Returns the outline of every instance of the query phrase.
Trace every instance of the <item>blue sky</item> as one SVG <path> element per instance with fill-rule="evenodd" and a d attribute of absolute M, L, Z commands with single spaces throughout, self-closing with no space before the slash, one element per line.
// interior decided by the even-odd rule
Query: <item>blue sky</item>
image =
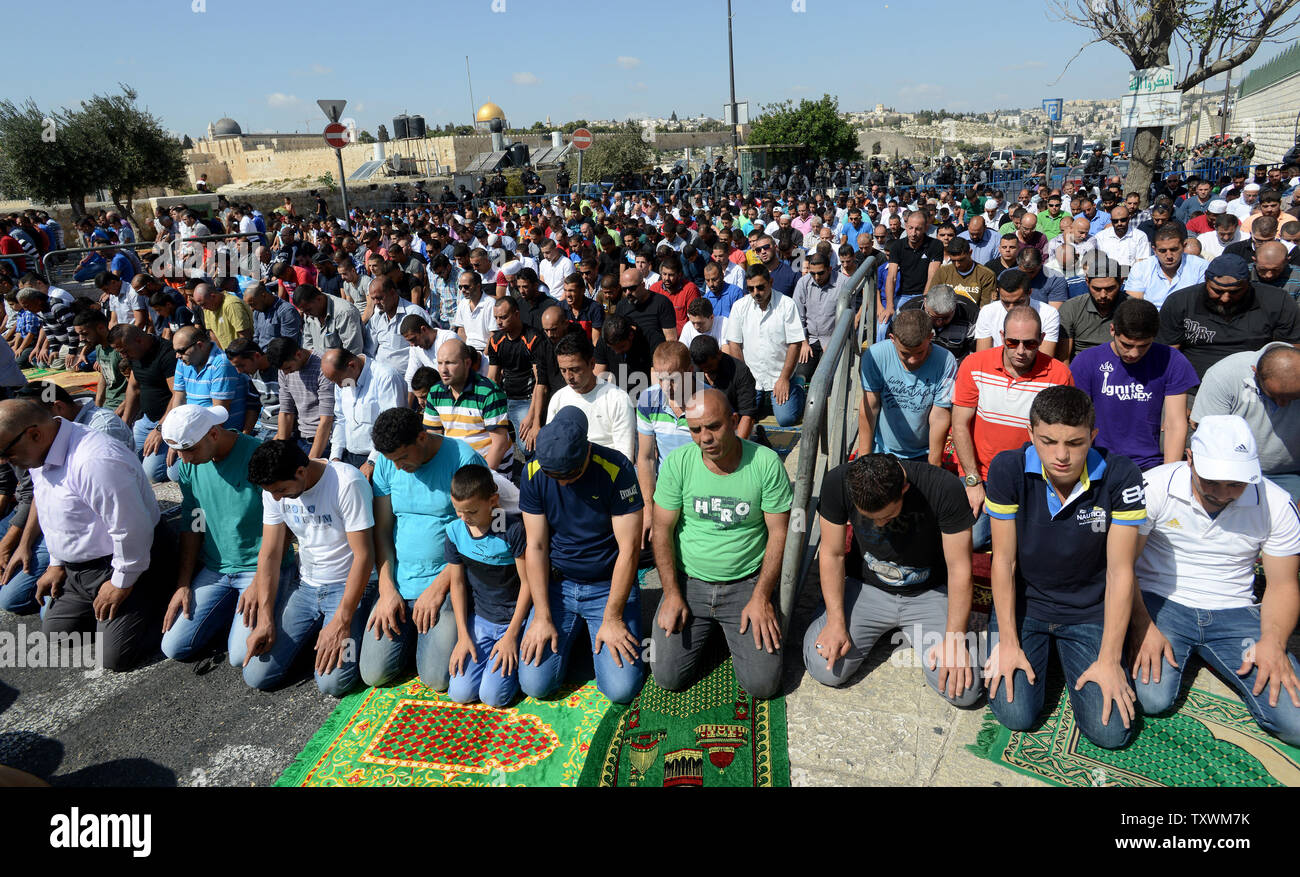
<path fill-rule="evenodd" d="M 121 0 L 106 4 L 76 0 L 64 8 L 78 19 L 62 33 L 69 56 L 85 63 L 40 64 L 40 77 L 9 78 L 9 98 L 32 97 L 42 108 L 73 105 L 83 97 L 129 83 L 168 129 L 201 137 L 209 122 L 228 114 L 246 131 L 318 131 L 325 121 L 314 100 L 336 96 L 350 101 L 345 115 L 372 132 L 400 112 L 423 114 L 429 124 L 468 123 L 471 109 L 464 55 L 470 54 L 475 102 L 495 101 L 514 125 L 584 118 L 720 115 L 728 91 L 725 0 L 661 0 L 644 4 L 619 0 L 388 0 L 365 3 L 363 14 L 339 0 L 284 3 L 242 0 Z M 942 0 L 734 0 L 737 100 L 748 100 L 754 116 L 766 102 L 835 94 L 843 110 L 871 109 L 878 101 L 905 111 L 925 108 L 976 111 L 1037 105 L 1042 97 L 1114 98 L 1126 88 L 1128 61 L 1116 48 L 1091 46 L 1061 75 L 1066 62 L 1088 38 L 1084 30 L 1052 19 L 1043 0 L 1001 0 L 997 3 Z M 42 33 L 50 27 L 47 5 L 17 2 L 5 11 L 10 33 Z M 1277 52 L 1267 45 L 1250 67 Z"/>

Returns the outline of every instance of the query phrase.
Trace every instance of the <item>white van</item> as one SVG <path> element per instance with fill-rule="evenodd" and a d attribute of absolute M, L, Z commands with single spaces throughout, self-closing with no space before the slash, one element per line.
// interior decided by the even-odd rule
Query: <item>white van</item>
<path fill-rule="evenodd" d="M 1014 151 L 1010 149 L 992 150 L 989 156 L 992 168 L 998 170 L 1012 168 L 1015 158 Z"/>

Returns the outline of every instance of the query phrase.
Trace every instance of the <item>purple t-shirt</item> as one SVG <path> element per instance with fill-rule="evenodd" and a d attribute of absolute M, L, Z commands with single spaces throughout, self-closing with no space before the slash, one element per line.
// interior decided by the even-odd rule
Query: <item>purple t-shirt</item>
<path fill-rule="evenodd" d="M 1200 384 L 1195 371 L 1182 352 L 1162 344 L 1153 344 L 1147 354 L 1134 365 L 1126 365 L 1107 343 L 1083 351 L 1075 357 L 1070 366 L 1076 386 L 1088 393 L 1095 405 L 1098 434 L 1094 444 L 1112 453 L 1126 455 L 1144 471 L 1164 463 L 1159 440 L 1164 397 L 1183 394 Z"/>

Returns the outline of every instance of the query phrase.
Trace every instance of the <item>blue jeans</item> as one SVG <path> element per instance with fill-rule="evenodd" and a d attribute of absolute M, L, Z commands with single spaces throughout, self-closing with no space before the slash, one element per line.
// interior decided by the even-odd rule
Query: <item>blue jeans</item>
<path fill-rule="evenodd" d="M 365 686 L 387 686 L 402 677 L 414 658 L 417 673 L 422 683 L 435 691 L 447 691 L 449 679 L 449 659 L 457 638 L 457 629 L 449 595 L 444 600 L 434 627 L 424 634 L 419 634 L 412 619 L 414 599 L 406 600 L 406 617 L 396 638 L 391 640 L 386 634 L 376 639 L 374 630 L 365 631 L 360 650 L 360 677 Z"/>
<path fill-rule="evenodd" d="M 539 699 L 551 696 L 562 685 L 579 623 L 585 620 L 593 652 L 595 648 L 595 638 L 603 619 L 604 610 L 609 597 L 610 582 L 580 583 L 567 579 L 557 581 L 553 579 L 548 590 L 553 623 L 558 633 L 559 649 L 542 658 L 539 666 L 522 662 L 519 671 L 519 684 L 526 695 Z M 597 688 L 614 703 L 630 703 L 644 684 L 645 666 L 640 656 L 633 662 L 623 661 L 622 668 L 617 665 L 608 647 L 603 646 L 598 654 L 593 654 Z M 641 641 L 639 586 L 633 585 L 623 612 L 623 621 L 635 639 Z M 533 612 L 528 619 L 531 626 Z"/>
<path fill-rule="evenodd" d="M 499 708 L 508 706 L 519 692 L 518 668 L 508 675 L 492 668 L 493 660 L 490 656 L 493 648 L 510 627 L 509 623 L 493 623 L 474 613 L 470 620 L 470 631 L 477 659 L 466 658 L 464 673 L 451 676 L 448 694 L 453 701 L 461 703 L 481 702 L 486 705 Z"/>
<path fill-rule="evenodd" d="M 166 657 L 179 661 L 190 661 L 200 656 L 210 641 L 222 630 L 227 630 L 227 650 L 231 667 L 242 667 L 246 654 L 247 639 L 251 631 L 236 614 L 238 600 L 254 579 L 254 571 L 222 575 L 206 567 L 200 567 L 191 582 L 192 606 L 190 618 L 182 611 L 162 637 L 161 648 Z M 296 577 L 296 568 L 287 565 L 280 572 L 279 592 L 285 592 L 292 588 Z"/>
<path fill-rule="evenodd" d="M 1112 702 L 1109 723 L 1103 724 L 1101 719 L 1104 706 L 1099 685 L 1090 682 L 1082 691 L 1075 691 L 1078 677 L 1098 659 L 1102 641 L 1103 625 L 1098 623 L 1056 624 L 1026 617 L 1019 619 L 1019 636 L 1021 647 L 1032 667 L 1036 681 L 1031 685 L 1023 670 L 1017 670 L 1012 678 L 1014 701 L 1008 702 L 1005 680 L 998 688 L 996 695 L 990 698 L 990 706 L 996 718 L 1010 730 L 1028 730 L 1036 725 L 1043 710 L 1047 680 L 1049 645 L 1054 644 L 1065 675 L 1065 685 L 1079 730 L 1094 744 L 1103 749 L 1116 749 L 1127 745 L 1133 739 L 1134 727 L 1125 728 L 1117 705 Z M 990 618 L 989 643 L 990 654 L 998 641 L 997 618 L 994 612 Z M 1127 662 L 1121 659 L 1121 663 L 1127 675 Z"/>
<path fill-rule="evenodd" d="M 893 318 L 883 323 L 877 323 L 875 342 L 879 343 L 887 340 L 889 328 L 892 326 Z M 896 294 L 895 303 L 895 316 L 905 303 L 919 296 L 916 294 L 906 295 Z"/>
<path fill-rule="evenodd" d="M 516 439 L 514 452 L 517 459 L 524 460 L 528 458 L 528 451 L 524 448 L 520 434 L 520 427 L 528 415 L 532 402 L 531 398 L 521 400 L 507 399 L 507 416 L 515 431 Z"/>
<path fill-rule="evenodd" d="M 1136 680 L 1134 687 L 1144 712 L 1157 715 L 1169 711 L 1177 698 L 1182 677 L 1193 654 L 1199 657 L 1235 688 L 1260 727 L 1292 746 L 1300 745 L 1300 712 L 1284 689 L 1280 691 L 1276 708 L 1268 704 L 1268 688 L 1258 696 L 1252 694 L 1259 669 L 1253 668 L 1245 678 L 1237 675 L 1245 648 L 1261 636 L 1260 605 L 1215 611 L 1196 609 L 1144 592 L 1143 600 L 1158 629 L 1170 642 L 1178 668 L 1171 667 L 1162 659 L 1160 682 Z M 1300 675 L 1300 666 L 1295 657 L 1288 655 L 1293 671 Z"/>
<path fill-rule="evenodd" d="M 793 426 L 801 421 L 806 394 L 804 379 L 796 374 L 790 380 L 789 395 L 784 403 L 778 404 L 773 400 L 771 391 L 756 390 L 755 397 L 759 417 L 764 416 L 769 409 L 775 417 L 779 426 L 786 427 Z"/>
<path fill-rule="evenodd" d="M 255 658 L 243 668 L 245 683 L 260 690 L 268 690 L 277 686 L 285 679 L 298 654 L 304 646 L 314 646 L 314 635 L 335 616 L 345 590 L 345 583 L 341 582 L 320 586 L 310 585 L 300 580 L 291 588 L 278 590 L 275 614 L 275 639 L 269 651 Z M 353 616 L 350 628 L 351 650 L 345 648 L 343 663 L 326 674 L 315 672 L 315 682 L 322 693 L 341 698 L 354 689 L 359 681 L 357 654 L 374 596 L 374 587 L 368 587 Z"/>
<path fill-rule="evenodd" d="M 982 508 L 972 529 L 972 551 L 985 551 L 991 549 L 991 520 L 985 509 Z"/>
<path fill-rule="evenodd" d="M 166 462 L 168 447 L 164 444 L 159 444 L 160 452 L 144 458 L 143 451 L 148 435 L 159 424 L 142 413 L 133 426 L 133 436 L 137 450 L 141 457 L 145 472 L 151 483 L 158 483 L 178 480 L 180 460 L 179 456 L 169 468 Z"/>
<path fill-rule="evenodd" d="M 20 569 L 11 580 L 0 588 L 0 609 L 16 614 L 30 614 L 37 610 L 34 596 L 37 582 L 49 566 L 49 556 L 43 536 L 37 542 L 34 552 L 34 566 L 31 572 L 24 572 Z M 0 537 L 9 530 L 12 513 L 0 521 Z M 44 605 L 40 612 L 44 615 Z M 48 606 L 50 597 L 45 601 Z"/>

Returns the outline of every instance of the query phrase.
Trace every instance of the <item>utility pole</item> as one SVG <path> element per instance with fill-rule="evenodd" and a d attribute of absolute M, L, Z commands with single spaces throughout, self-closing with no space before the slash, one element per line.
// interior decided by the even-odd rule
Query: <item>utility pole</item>
<path fill-rule="evenodd" d="M 730 87 L 730 98 L 732 133 L 733 151 L 738 150 L 738 117 L 736 99 L 734 69 L 734 53 L 732 31 L 732 7 L 731 0 L 727 1 L 727 18 L 729 61 Z"/>
<path fill-rule="evenodd" d="M 470 124 L 472 129 L 477 123 L 476 115 L 477 111 L 474 100 L 472 90 L 472 80 L 470 74 L 470 69 L 469 56 L 466 55 L 467 84 L 471 103 L 471 111 Z"/>

